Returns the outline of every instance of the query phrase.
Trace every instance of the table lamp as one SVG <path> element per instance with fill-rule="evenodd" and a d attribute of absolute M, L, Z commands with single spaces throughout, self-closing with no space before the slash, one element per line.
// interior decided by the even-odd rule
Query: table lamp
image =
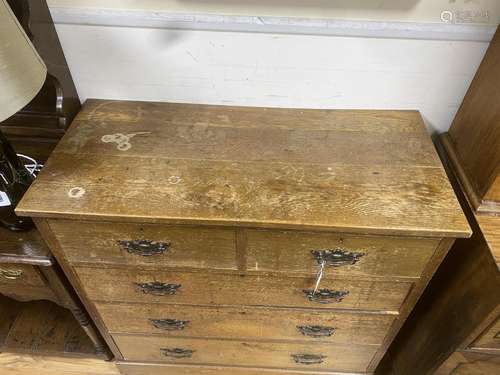
<path fill-rule="evenodd" d="M 0 122 L 10 117 L 29 103 L 38 93 L 45 81 L 47 70 L 44 63 L 33 46 L 5 0 L 0 0 Z M 0 224 L 12 230 L 26 230 L 32 227 L 31 219 L 16 216 L 14 212 L 15 207 L 34 178 L 19 160 L 14 150 L 0 130 Z"/>

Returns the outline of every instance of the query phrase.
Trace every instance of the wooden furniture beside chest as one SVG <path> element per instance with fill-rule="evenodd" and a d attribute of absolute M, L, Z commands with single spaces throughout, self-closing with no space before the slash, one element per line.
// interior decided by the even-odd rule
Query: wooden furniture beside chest
<path fill-rule="evenodd" d="M 94 345 L 96 355 L 106 359 L 110 359 L 110 354 L 99 333 L 96 329 L 72 288 L 36 229 L 26 232 L 13 232 L 0 227 L 0 294 L 18 301 L 48 300 L 54 302 L 70 311 L 76 319 Z M 8 303 L 2 300 L 4 305 Z"/>
<path fill-rule="evenodd" d="M 443 141 L 449 157 L 462 184 L 465 192 L 474 210 L 500 215 L 500 113 L 499 109 L 500 97 L 500 87 L 498 80 L 500 76 L 500 28 L 493 39 L 490 45 L 449 131 L 444 136 Z"/>
<path fill-rule="evenodd" d="M 500 367 L 500 270 L 491 253 L 500 251 L 500 217 L 474 213 L 464 193 L 460 190 L 461 186 L 456 179 L 457 191 L 474 233 L 470 239 L 459 239 L 455 243 L 387 353 L 378 369 L 377 374 L 414 375 L 434 374 L 439 375 L 462 375 L 499 374 Z M 452 165 L 448 164 L 452 173 Z M 445 150 L 442 157 L 446 158 Z"/>
<path fill-rule="evenodd" d="M 500 110 L 500 87 L 497 80 L 500 75 L 500 32 L 497 32 L 475 77 L 449 132 L 442 135 L 438 142 L 440 152 L 463 208 L 473 229 L 473 238 L 457 240 L 389 350 L 379 369 L 380 374 L 422 375 L 434 373 L 440 375 L 457 374 L 500 374 L 500 210 Z"/>
<path fill-rule="evenodd" d="M 373 371 L 456 237 L 467 237 L 471 232 L 417 111 L 340 111 L 249 108 L 159 103 L 88 100 L 17 209 L 19 213 L 35 217 L 37 226 L 88 308 L 118 360 L 123 374 L 255 374 L 368 373 Z"/>

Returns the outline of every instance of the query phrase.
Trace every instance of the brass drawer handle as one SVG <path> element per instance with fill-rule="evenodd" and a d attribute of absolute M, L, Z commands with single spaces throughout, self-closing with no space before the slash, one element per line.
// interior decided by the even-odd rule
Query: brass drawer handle
<path fill-rule="evenodd" d="M 0 277 L 11 280 L 16 280 L 21 278 L 23 274 L 23 272 L 24 271 L 20 270 L 0 269 Z"/>
<path fill-rule="evenodd" d="M 145 294 L 149 294 L 159 296 L 174 295 L 181 286 L 181 284 L 171 284 L 158 282 L 154 282 L 144 283 L 135 283 L 139 290 L 140 291 Z"/>
<path fill-rule="evenodd" d="M 186 328 L 186 327 L 189 323 L 190 322 L 186 320 L 166 319 L 149 319 L 150 322 L 155 328 L 168 331 L 182 330 Z"/>
<path fill-rule="evenodd" d="M 331 337 L 335 331 L 336 329 L 337 328 L 315 325 L 309 325 L 305 326 L 297 326 L 298 331 L 303 335 L 306 336 L 317 338 L 322 337 Z"/>
<path fill-rule="evenodd" d="M 291 355 L 295 363 L 308 365 L 315 364 L 320 364 L 324 362 L 325 358 L 327 358 L 328 357 L 322 355 L 306 354 L 293 354 Z"/>
<path fill-rule="evenodd" d="M 359 261 L 361 257 L 365 256 L 365 253 L 357 252 L 350 252 L 344 249 L 340 248 L 336 248 L 333 250 L 316 250 L 310 251 L 319 265 L 325 262 L 325 265 L 329 266 L 338 267 L 350 265 L 353 265 Z"/>
<path fill-rule="evenodd" d="M 166 357 L 174 358 L 176 359 L 187 358 L 191 358 L 193 354 L 196 351 L 192 350 L 179 348 L 161 348 L 160 350 L 162 354 Z"/>
<path fill-rule="evenodd" d="M 118 243 L 122 248 L 128 252 L 128 253 L 146 257 L 163 254 L 169 250 L 171 243 L 169 242 L 159 242 L 148 240 L 135 240 L 131 241 L 125 240 L 119 240 Z"/>
<path fill-rule="evenodd" d="M 341 302 L 349 293 L 349 291 L 341 291 L 326 289 L 320 289 L 315 292 L 312 290 L 302 290 L 306 296 L 310 301 L 319 303 L 324 304 L 328 304 L 334 302 Z"/>

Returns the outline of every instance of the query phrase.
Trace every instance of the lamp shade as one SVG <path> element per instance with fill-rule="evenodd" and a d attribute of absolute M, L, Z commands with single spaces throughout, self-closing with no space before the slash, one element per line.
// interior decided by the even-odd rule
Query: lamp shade
<path fill-rule="evenodd" d="M 34 98 L 41 88 L 45 80 L 47 71 L 45 65 L 33 46 L 5 0 L 0 0 L 0 122 L 6 119 L 14 114 L 26 105 Z"/>

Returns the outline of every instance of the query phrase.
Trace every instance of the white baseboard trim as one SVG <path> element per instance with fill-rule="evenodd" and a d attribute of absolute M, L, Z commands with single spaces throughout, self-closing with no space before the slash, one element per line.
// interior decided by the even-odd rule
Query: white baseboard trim
<path fill-rule="evenodd" d="M 80 8 L 50 7 L 52 18 L 56 24 L 66 24 L 127 27 L 223 31 L 293 34 L 358 37 L 415 39 L 461 41 L 490 42 L 497 28 L 492 25 L 403 22 L 391 22 L 305 18 L 264 16 L 242 16 L 207 14 L 185 14 L 151 11 L 120 10 Z"/>

